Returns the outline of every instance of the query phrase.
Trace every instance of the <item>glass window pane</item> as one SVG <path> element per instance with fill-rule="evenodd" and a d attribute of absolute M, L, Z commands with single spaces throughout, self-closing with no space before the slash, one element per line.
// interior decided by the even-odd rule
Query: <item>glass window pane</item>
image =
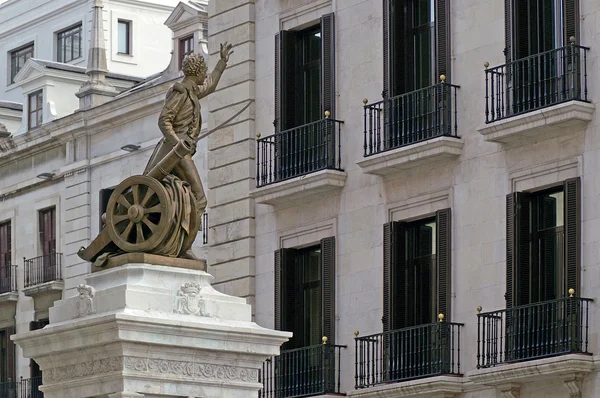
<path fill-rule="evenodd" d="M 128 44 L 129 36 L 129 23 L 125 21 L 119 21 L 118 26 L 118 52 L 126 54 L 129 52 Z"/>

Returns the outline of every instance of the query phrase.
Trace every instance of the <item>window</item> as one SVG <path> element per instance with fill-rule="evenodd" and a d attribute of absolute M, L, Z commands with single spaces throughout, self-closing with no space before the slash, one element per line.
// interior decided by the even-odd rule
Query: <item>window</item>
<path fill-rule="evenodd" d="M 324 118 L 324 112 L 329 110 L 333 116 L 335 103 L 334 72 L 334 31 L 333 14 L 322 16 L 320 24 L 301 31 L 282 31 L 276 36 L 275 61 L 275 92 L 276 96 L 275 123 L 277 131 L 286 130 Z"/>
<path fill-rule="evenodd" d="M 55 256 L 48 256 L 51 254 L 56 253 L 56 211 L 55 207 L 50 208 L 39 211 L 39 232 L 40 240 L 41 254 L 52 258 Z"/>
<path fill-rule="evenodd" d="M 118 53 L 123 54 L 131 55 L 131 21 L 124 20 L 118 19 Z"/>
<path fill-rule="evenodd" d="M 439 76 L 443 74 L 449 77 L 449 57 L 450 51 L 448 7 L 447 0 L 384 0 L 384 95 L 392 97 L 428 87 L 439 82 Z"/>
<path fill-rule="evenodd" d="M 0 294 L 15 290 L 12 281 L 13 281 L 12 253 L 11 250 L 11 222 L 9 221 L 0 224 Z"/>
<path fill-rule="evenodd" d="M 112 188 L 101 189 L 99 193 L 99 209 L 100 227 L 100 231 L 104 226 L 104 222 L 103 217 L 106 211 L 109 199 L 112 194 L 114 190 L 114 187 Z"/>
<path fill-rule="evenodd" d="M 41 90 L 34 93 L 28 95 L 28 114 L 29 112 L 28 121 L 28 128 L 31 129 L 38 127 L 43 123 L 43 93 Z"/>
<path fill-rule="evenodd" d="M 80 24 L 59 32 L 57 34 L 57 61 L 66 63 L 79 58 L 82 56 L 82 25 Z"/>
<path fill-rule="evenodd" d="M 578 178 L 567 180 L 562 186 L 538 192 L 518 192 L 507 196 L 507 308 L 543 302 L 568 296 L 568 290 L 572 288 L 579 293 L 580 256 L 579 251 L 579 220 L 580 182 Z"/>
<path fill-rule="evenodd" d="M 450 317 L 449 301 L 450 277 L 450 209 L 439 210 L 434 217 L 408 223 L 402 222 L 392 222 L 384 226 L 384 330 L 395 330 L 434 323 L 441 312 L 448 321 Z"/>
<path fill-rule="evenodd" d="M 334 301 L 335 255 L 335 243 L 334 237 L 323 239 L 319 245 L 301 249 L 280 249 L 275 254 L 276 279 L 275 284 L 276 305 L 275 316 L 276 329 L 281 330 L 292 331 L 294 335 L 291 340 L 284 344 L 284 349 L 290 349 L 299 348 L 322 344 L 322 337 L 327 336 L 332 345 L 334 340 L 334 317 L 335 305 Z"/>
<path fill-rule="evenodd" d="M 195 36 L 191 35 L 190 36 L 183 38 L 179 40 L 179 67 L 181 70 L 183 59 L 188 55 L 190 55 L 194 53 L 194 37 Z"/>
<path fill-rule="evenodd" d="M 11 335 L 15 334 L 15 328 L 13 326 L 0 330 L 0 382 L 4 383 L 9 381 L 9 379 L 16 382 L 15 373 L 15 345 L 10 339 Z"/>
<path fill-rule="evenodd" d="M 11 84 L 14 83 L 14 78 L 26 63 L 28 59 L 32 58 L 34 54 L 34 44 L 32 43 L 11 52 Z"/>
<path fill-rule="evenodd" d="M 285 396 L 302 396 L 334 391 L 335 369 L 334 351 L 329 349 L 335 345 L 335 239 L 331 237 L 320 240 L 320 245 L 299 249 L 281 249 L 275 252 L 275 327 L 279 330 L 293 331 L 293 337 L 283 345 L 281 355 L 274 360 L 275 384 L 278 391 L 285 391 Z M 328 338 L 326 348 L 322 340 L 323 335 Z"/>

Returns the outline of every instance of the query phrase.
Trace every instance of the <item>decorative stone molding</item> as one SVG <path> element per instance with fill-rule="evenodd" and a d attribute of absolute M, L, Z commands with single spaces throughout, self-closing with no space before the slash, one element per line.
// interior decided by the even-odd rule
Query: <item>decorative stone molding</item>
<path fill-rule="evenodd" d="M 182 361 L 125 356 L 109 358 L 50 369 L 44 369 L 44 384 L 51 384 L 73 380 L 115 372 L 129 371 L 154 374 L 156 375 L 184 377 L 196 379 L 237 381 L 246 382 L 258 382 L 258 369 L 221 365 L 206 364 Z"/>
<path fill-rule="evenodd" d="M 198 283 L 193 282 L 189 282 L 182 285 L 178 293 L 177 303 L 175 313 L 192 315 L 203 316 L 210 316 L 206 309 L 205 303 L 202 297 L 201 291 L 202 289 Z"/>
<path fill-rule="evenodd" d="M 520 398 L 520 390 L 521 386 L 518 384 L 512 384 L 502 385 L 498 387 L 499 396 L 503 398 Z"/>
<path fill-rule="evenodd" d="M 477 128 L 480 134 L 484 135 L 484 140 L 509 144 L 524 141 L 526 142 L 539 139 L 538 135 L 543 135 L 546 139 L 555 134 L 563 134 L 569 131 L 576 131 L 586 126 L 592 117 L 595 108 L 594 104 L 587 103 L 579 101 L 570 101 L 568 102 L 537 110 L 520 115 L 500 120 Z"/>
<path fill-rule="evenodd" d="M 95 290 L 92 286 L 81 284 L 76 288 L 79 293 L 79 300 L 76 304 L 76 313 L 73 319 L 95 314 L 96 312 L 95 304 L 94 302 Z"/>
<path fill-rule="evenodd" d="M 582 387 L 584 376 L 585 374 L 577 373 L 567 377 L 564 381 L 564 385 L 567 389 L 570 395 L 568 396 L 571 398 L 582 398 Z"/>
<path fill-rule="evenodd" d="M 124 357 L 123 366 L 123 370 L 142 372 L 146 372 L 161 375 L 168 375 L 198 379 L 221 380 L 249 382 L 258 382 L 258 369 L 244 368 L 231 366 L 207 364 L 171 360 L 153 359 L 134 357 Z"/>

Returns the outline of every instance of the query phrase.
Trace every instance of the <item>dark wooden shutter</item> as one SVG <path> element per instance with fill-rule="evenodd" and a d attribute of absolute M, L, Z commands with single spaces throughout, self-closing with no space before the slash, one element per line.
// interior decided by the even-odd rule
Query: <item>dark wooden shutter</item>
<path fill-rule="evenodd" d="M 574 36 L 576 44 L 579 44 L 579 34 L 580 28 L 579 24 L 580 18 L 579 4 L 579 0 L 563 0 L 564 18 L 564 44 L 566 45 L 570 43 L 570 38 Z"/>
<path fill-rule="evenodd" d="M 450 45 L 451 47 L 450 12 L 450 7 L 449 0 L 436 0 L 435 20 L 436 28 L 436 32 L 437 52 L 436 56 L 437 60 L 437 74 L 434 80 L 436 82 L 440 75 L 446 75 L 447 82 L 450 82 L 450 67 L 451 63 L 450 56 L 451 52 Z"/>
<path fill-rule="evenodd" d="M 55 207 L 46 209 L 39 212 L 39 225 L 40 241 L 42 250 L 42 254 L 44 255 L 56 252 L 56 232 Z"/>
<path fill-rule="evenodd" d="M 334 13 L 325 15 L 321 17 L 322 58 L 322 66 L 321 71 L 322 75 L 321 82 L 321 88 L 322 92 L 321 96 L 322 102 L 321 114 L 323 115 L 325 111 L 330 111 L 332 119 L 335 117 L 335 104 L 336 100 L 335 81 L 335 34 Z"/>
<path fill-rule="evenodd" d="M 321 240 L 321 253 L 322 275 L 321 287 L 322 287 L 322 301 L 323 308 L 322 312 L 323 316 L 323 335 L 328 338 L 328 344 L 335 344 L 335 280 L 336 276 L 335 271 L 335 237 L 329 237 Z"/>
<path fill-rule="evenodd" d="M 513 16 L 512 9 L 512 0 L 504 0 L 504 7 L 505 45 L 504 54 L 505 52 L 506 63 L 509 63 L 512 59 L 512 20 Z"/>
<path fill-rule="evenodd" d="M 0 266 L 8 266 L 12 263 L 11 245 L 11 221 L 0 224 Z"/>
<path fill-rule="evenodd" d="M 408 31 L 412 28 L 413 2 L 404 0 L 396 0 L 391 2 L 390 15 L 390 28 L 389 32 L 390 48 L 390 91 L 387 96 L 393 97 L 407 92 L 412 90 L 414 77 L 414 72 L 411 66 L 414 65 L 414 56 L 413 51 L 407 51 L 414 48 L 414 38 L 412 32 Z"/>
<path fill-rule="evenodd" d="M 275 61 L 274 70 L 274 120 L 273 124 L 276 132 L 281 131 L 281 64 L 281 33 L 275 34 L 275 42 L 274 57 Z"/>
<path fill-rule="evenodd" d="M 297 62 L 296 53 L 296 44 L 297 40 L 296 33 L 292 31 L 281 31 L 279 35 L 280 37 L 280 51 L 279 55 L 280 63 L 280 116 L 281 122 L 279 131 L 289 129 L 296 126 L 296 86 L 295 82 L 296 76 L 296 66 Z"/>
<path fill-rule="evenodd" d="M 7 370 L 7 378 L 11 379 L 12 381 L 16 381 L 15 344 L 10 337 L 16 333 L 14 326 L 10 326 L 5 329 L 5 336 L 7 340 L 6 343 L 7 355 L 6 359 L 7 363 L 6 362 Z"/>
<path fill-rule="evenodd" d="M 383 27 L 383 92 L 382 97 L 387 98 L 391 91 L 390 90 L 390 43 L 393 38 L 390 35 L 390 2 L 394 0 L 382 0 L 383 6 L 383 19 L 382 23 Z"/>
<path fill-rule="evenodd" d="M 406 267 L 405 238 L 406 238 L 405 223 L 397 222 L 390 222 L 384 225 L 383 232 L 383 315 L 382 321 L 384 332 L 405 327 L 406 323 L 406 283 L 405 279 Z"/>
<path fill-rule="evenodd" d="M 293 265 L 295 250 L 282 248 L 276 251 L 274 255 L 274 271 L 275 275 L 274 288 L 275 292 L 274 303 L 275 330 L 293 331 L 293 318 L 295 303 L 295 274 Z"/>
<path fill-rule="evenodd" d="M 438 313 L 444 314 L 446 321 L 450 321 L 451 315 L 451 208 L 436 211 L 437 237 L 437 269 L 438 279 L 437 283 L 438 297 L 438 302 L 437 309 Z M 436 317 L 438 314 L 434 314 Z"/>
<path fill-rule="evenodd" d="M 507 235 L 506 285 L 506 308 L 530 303 L 530 286 L 531 254 L 530 247 L 531 243 L 530 208 L 530 194 L 525 192 L 518 192 L 507 195 L 507 217 L 506 221 Z"/>
<path fill-rule="evenodd" d="M 580 286 L 580 267 L 581 255 L 580 251 L 581 239 L 580 230 L 581 232 L 581 212 L 580 208 L 581 198 L 581 186 L 580 177 L 565 180 L 564 187 L 564 193 L 565 203 L 564 207 L 565 229 L 565 256 L 566 278 L 566 292 L 558 292 L 567 295 L 570 288 L 575 289 L 576 295 L 581 295 Z"/>

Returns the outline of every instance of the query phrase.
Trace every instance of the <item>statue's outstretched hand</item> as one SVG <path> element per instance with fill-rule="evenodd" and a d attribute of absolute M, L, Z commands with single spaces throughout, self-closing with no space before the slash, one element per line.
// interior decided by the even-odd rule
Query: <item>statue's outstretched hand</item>
<path fill-rule="evenodd" d="M 220 44 L 220 56 L 222 61 L 227 62 L 228 62 L 230 56 L 233 52 L 232 48 L 232 44 L 228 44 L 228 42 L 226 42 Z"/>

